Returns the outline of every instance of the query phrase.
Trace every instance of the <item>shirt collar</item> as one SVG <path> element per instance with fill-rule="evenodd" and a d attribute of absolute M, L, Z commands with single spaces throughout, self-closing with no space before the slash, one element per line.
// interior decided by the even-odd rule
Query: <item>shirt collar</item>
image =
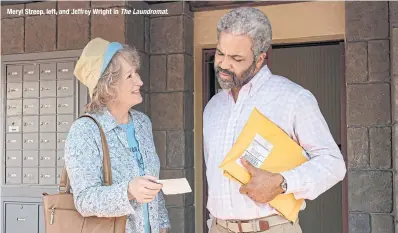
<path fill-rule="evenodd" d="M 249 84 L 251 88 L 250 89 L 249 94 L 253 94 L 258 91 L 259 87 L 260 89 L 262 85 L 271 78 L 272 74 L 270 70 L 267 65 L 264 65 L 259 71 L 248 84 Z"/>
<path fill-rule="evenodd" d="M 119 127 L 119 125 L 116 120 L 113 116 L 108 109 L 105 108 L 101 113 L 95 114 L 95 116 L 98 121 L 101 125 L 102 126 L 105 133 L 110 131 L 118 127 Z M 137 122 L 139 126 L 141 123 L 141 119 L 135 114 L 137 114 L 134 109 L 131 109 L 129 112 L 130 116 L 134 122 L 134 125 L 138 125 L 136 124 Z"/>

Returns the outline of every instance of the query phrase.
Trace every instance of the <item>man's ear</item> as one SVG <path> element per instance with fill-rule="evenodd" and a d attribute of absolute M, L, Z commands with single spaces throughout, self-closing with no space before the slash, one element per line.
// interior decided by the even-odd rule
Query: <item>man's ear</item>
<path fill-rule="evenodd" d="M 264 53 L 261 53 L 257 59 L 256 64 L 256 69 L 260 69 L 266 61 L 267 57 L 267 53 L 266 52 L 262 52 Z"/>

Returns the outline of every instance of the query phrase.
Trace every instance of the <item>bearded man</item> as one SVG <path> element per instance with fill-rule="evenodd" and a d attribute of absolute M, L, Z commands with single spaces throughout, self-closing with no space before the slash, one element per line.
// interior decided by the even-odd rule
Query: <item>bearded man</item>
<path fill-rule="evenodd" d="M 278 195 L 283 193 L 287 194 L 292 193 L 296 199 L 305 199 L 312 200 L 332 187 L 344 178 L 346 173 L 346 167 L 341 153 L 320 110 L 316 99 L 311 92 L 286 78 L 272 74 L 267 64 L 267 53 L 271 44 L 272 34 L 272 29 L 268 18 L 258 8 L 244 8 L 234 9 L 221 18 L 217 26 L 218 36 L 218 41 L 214 64 L 217 79 L 223 90 L 214 96 L 207 105 L 204 111 L 203 119 L 204 151 L 208 184 L 208 200 L 207 207 L 212 217 L 210 233 L 244 232 L 291 233 L 302 233 L 301 228 L 298 221 L 291 223 L 267 203 Z M 256 108 L 271 121 L 277 125 L 304 149 L 308 157 L 308 161 L 296 168 L 280 173 L 276 173 L 260 170 L 244 160 L 242 162 L 252 176 L 250 182 L 244 186 L 223 176 L 222 170 L 218 167 L 230 150 L 246 123 L 254 108 Z M 301 209 L 305 209 L 305 203 Z"/>

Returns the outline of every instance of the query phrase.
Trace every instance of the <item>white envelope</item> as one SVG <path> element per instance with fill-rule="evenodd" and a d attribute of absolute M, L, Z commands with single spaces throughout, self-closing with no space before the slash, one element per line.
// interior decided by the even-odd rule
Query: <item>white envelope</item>
<path fill-rule="evenodd" d="M 172 195 L 179 194 L 188 193 L 192 192 L 191 188 L 186 178 L 181 178 L 177 179 L 173 179 L 159 180 L 155 181 L 164 185 L 163 186 L 162 190 L 165 195 Z"/>

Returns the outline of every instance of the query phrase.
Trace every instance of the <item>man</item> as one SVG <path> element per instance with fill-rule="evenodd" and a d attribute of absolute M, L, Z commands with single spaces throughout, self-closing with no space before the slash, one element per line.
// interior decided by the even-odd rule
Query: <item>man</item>
<path fill-rule="evenodd" d="M 244 232 L 291 233 L 302 232 L 298 222 L 292 223 L 277 214 L 276 210 L 266 203 L 282 193 L 293 193 L 296 199 L 302 198 L 312 200 L 329 189 L 344 178 L 346 169 L 342 155 L 331 134 L 314 96 L 307 90 L 283 77 L 272 74 L 267 65 L 267 52 L 271 44 L 272 32 L 269 20 L 261 11 L 255 8 L 239 8 L 231 11 L 221 18 L 217 26 L 218 34 L 217 51 L 215 57 L 215 68 L 218 81 L 223 90 L 210 100 L 204 111 L 204 146 L 208 185 L 208 200 L 207 207 L 213 218 L 210 233 Z M 239 135 L 252 111 L 255 107 L 263 114 L 282 129 L 306 151 L 309 161 L 294 169 L 279 174 L 264 171 L 254 167 L 243 159 L 242 163 L 252 175 L 249 184 L 243 186 L 223 176 L 223 172 L 218 167 L 230 150 Z"/>

